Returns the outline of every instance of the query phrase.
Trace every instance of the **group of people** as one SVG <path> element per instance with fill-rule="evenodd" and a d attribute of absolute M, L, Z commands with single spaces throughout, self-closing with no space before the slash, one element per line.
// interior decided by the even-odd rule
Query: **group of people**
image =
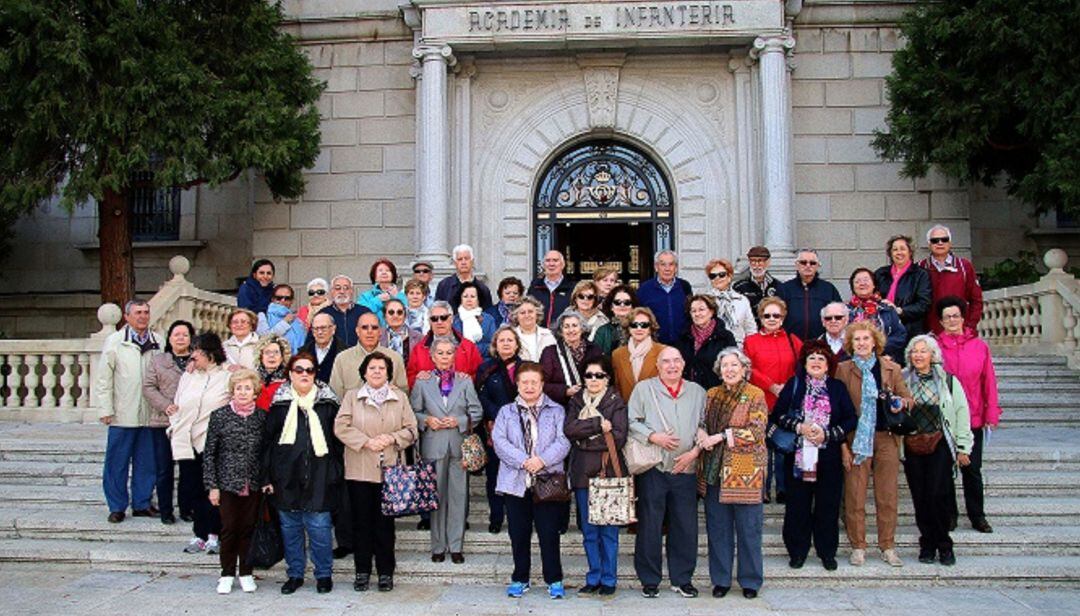
<path fill-rule="evenodd" d="M 872 475 L 878 547 L 888 565 L 903 566 L 895 545 L 899 470 L 903 464 L 914 505 L 921 562 L 956 563 L 950 535 L 956 524 L 954 468 L 962 473 L 967 514 L 975 530 L 992 532 L 983 509 L 981 477 L 982 432 L 1000 420 L 992 360 L 974 329 L 981 315 L 981 292 L 970 262 L 951 253 L 951 231 L 938 224 L 926 234 L 931 255 L 916 265 L 912 238 L 898 235 L 887 242 L 888 266 L 852 272 L 850 301 L 819 275 L 820 262 L 814 249 L 797 253 L 795 278 L 781 283 L 769 273 L 771 252 L 760 245 L 748 251 L 749 270 L 737 280 L 732 263 L 718 258 L 705 265 L 709 288 L 696 290 L 678 275 L 678 255 L 664 250 L 655 256 L 655 276 L 636 288 L 619 282 L 617 270 L 600 268 L 590 280 L 571 281 L 559 251 L 543 256 L 543 273 L 528 285 L 513 276 L 500 281 L 494 295 L 475 274 L 473 249 L 464 244 L 453 249 L 455 271 L 432 290 L 433 264 L 418 261 L 400 289 L 396 264 L 382 258 L 370 267 L 371 288 L 357 295 L 354 280 L 342 275 L 307 283 L 308 304 L 297 310 L 292 286 L 273 283 L 273 263 L 258 260 L 241 288 L 225 342 L 180 320 L 171 324 L 163 340 L 149 330 L 149 305 L 135 299 L 125 306 L 125 326 L 106 341 L 96 387 L 109 433 L 103 482 L 112 522 L 122 522 L 127 510 L 174 524 L 174 460 L 179 468 L 177 507 L 194 532 L 185 551 L 220 554 L 219 593 L 256 590 L 247 555 L 261 500 L 269 500 L 279 517 L 288 571 L 281 593 L 291 594 L 304 584 L 308 548 L 318 592 L 330 592 L 333 560 L 353 553 L 356 591 L 369 590 L 373 568 L 381 592 L 394 588 L 395 523 L 382 509 L 384 468 L 404 462 L 409 451 L 434 464 L 439 506 L 419 523 L 430 532 L 431 561 L 464 563 L 469 474 L 463 460 L 463 443 L 473 433 L 483 442 L 489 533 L 509 532 L 514 565 L 507 594 L 518 598 L 530 588 L 532 535 L 538 535 L 543 578 L 552 599 L 565 597 L 560 545 L 575 505 L 589 568 L 577 593 L 611 595 L 616 589 L 620 526 L 590 522 L 590 483 L 632 469 L 637 500 L 633 564 L 645 597 L 659 596 L 665 548 L 671 589 L 684 597 L 697 597 L 698 499 L 703 499 L 712 596 L 725 597 L 735 577 L 745 598 L 756 597 L 764 581 L 762 551 L 763 504 L 774 499 L 785 506 L 783 537 L 791 567 L 802 568 L 812 545 L 826 570 L 836 570 L 841 504 L 854 567 L 867 559 L 865 502 Z M 150 504 L 155 485 L 159 510 Z"/>

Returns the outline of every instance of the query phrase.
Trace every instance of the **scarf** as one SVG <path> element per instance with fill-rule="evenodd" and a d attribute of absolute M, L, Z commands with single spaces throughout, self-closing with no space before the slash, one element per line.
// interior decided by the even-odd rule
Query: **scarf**
<path fill-rule="evenodd" d="M 602 326 L 609 323 L 609 318 L 597 309 L 586 321 L 590 331 L 588 338 L 590 342 L 595 340 L 595 337 Z"/>
<path fill-rule="evenodd" d="M 716 319 L 710 319 L 704 327 L 701 327 L 695 324 L 691 325 L 691 331 L 693 339 L 694 350 L 696 354 L 713 333 L 715 331 L 716 323 Z"/>
<path fill-rule="evenodd" d="M 310 438 L 315 457 L 325 457 L 329 452 L 322 426 L 319 418 L 313 407 L 317 396 L 317 387 L 313 387 L 307 394 L 302 396 L 295 390 L 292 391 L 293 395 L 286 417 L 278 443 L 280 445 L 295 445 L 299 410 L 302 409 L 308 418 Z"/>
<path fill-rule="evenodd" d="M 478 307 L 474 309 L 467 309 L 460 305 L 457 310 L 459 318 L 462 324 L 462 333 L 465 338 L 475 343 L 479 342 L 483 337 L 483 331 L 481 323 L 482 313 L 482 309 Z"/>
<path fill-rule="evenodd" d="M 896 295 L 899 282 L 902 277 L 908 270 L 912 266 L 913 262 L 909 260 L 907 264 L 899 269 L 896 265 L 892 265 L 890 270 L 891 272 L 892 281 L 886 296 L 887 299 L 894 304 L 896 303 Z"/>
<path fill-rule="evenodd" d="M 587 390 L 583 390 L 582 394 L 584 405 L 578 415 L 578 419 L 585 420 L 595 417 L 603 417 L 598 409 L 598 405 L 603 399 L 607 392 L 606 387 L 594 396 Z"/>
<path fill-rule="evenodd" d="M 408 338 L 408 327 L 404 325 L 400 331 L 395 331 L 392 329 L 387 328 L 387 347 L 401 355 L 406 359 L 407 354 L 405 351 L 404 341 Z"/>
<path fill-rule="evenodd" d="M 940 414 L 933 409 L 940 404 L 940 396 L 939 383 L 933 371 L 927 374 L 916 373 L 914 377 L 908 379 L 912 392 L 915 404 L 910 413 L 919 434 L 930 434 L 941 430 Z"/>
<path fill-rule="evenodd" d="M 862 379 L 860 413 L 856 433 L 852 447 L 855 457 L 854 464 L 860 464 L 864 461 L 873 457 L 873 452 L 877 413 L 876 400 L 879 392 L 872 371 L 877 362 L 876 356 L 872 356 L 868 359 L 863 359 L 859 357 L 853 357 L 854 364 L 860 369 Z"/>
<path fill-rule="evenodd" d="M 364 382 L 358 393 L 358 399 L 366 395 L 368 401 L 375 405 L 380 410 L 390 394 L 390 388 L 388 383 L 384 383 L 380 388 L 373 388 Z"/>
<path fill-rule="evenodd" d="M 264 385 L 267 385 L 273 382 L 286 380 L 285 364 L 284 362 L 272 371 L 268 371 L 260 362 L 257 366 L 256 370 L 262 380 Z"/>
<path fill-rule="evenodd" d="M 519 395 L 515 401 L 517 406 L 522 427 L 523 440 L 526 452 L 529 457 L 533 456 L 534 445 L 538 438 L 538 419 L 540 403 L 539 400 L 535 405 L 529 406 Z M 526 473 L 526 488 L 530 488 L 533 484 L 534 479 L 531 473 Z"/>
<path fill-rule="evenodd" d="M 851 313 L 851 323 L 856 323 L 870 319 L 877 320 L 876 316 L 879 310 L 880 295 L 875 292 L 871 297 L 863 299 L 853 296 L 849 302 Z"/>
<path fill-rule="evenodd" d="M 729 330 L 733 330 L 736 322 L 735 311 L 736 301 L 741 295 L 729 287 L 728 289 L 721 291 L 712 288 L 712 295 L 716 298 L 718 307 L 718 315 L 723 321 Z"/>
<path fill-rule="evenodd" d="M 500 316 L 500 321 L 498 325 L 506 324 L 510 322 L 510 315 L 514 306 L 507 305 L 505 302 L 501 301 L 497 305 L 497 309 Z"/>
<path fill-rule="evenodd" d="M 803 400 L 802 411 L 804 421 L 809 421 L 821 427 L 827 432 L 831 414 L 831 405 L 826 386 L 826 380 L 807 377 L 807 390 Z M 795 476 L 807 482 L 816 482 L 817 462 L 817 449 L 825 447 L 824 442 L 820 447 L 810 443 L 805 439 L 800 439 L 800 446 L 797 450 L 794 468 Z M 804 464 L 804 458 L 812 458 L 809 464 Z M 811 453 L 810 449 L 816 450 Z"/>
<path fill-rule="evenodd" d="M 240 404 L 234 400 L 229 402 L 231 408 L 238 416 L 245 418 L 251 415 L 254 411 L 256 407 L 256 403 L 253 399 L 249 404 Z"/>
<path fill-rule="evenodd" d="M 182 373 L 186 371 L 188 365 L 191 359 L 190 352 L 188 355 L 178 356 L 172 353 L 172 358 L 175 364 Z"/>
<path fill-rule="evenodd" d="M 580 351 L 580 357 L 573 347 L 569 347 L 565 342 L 557 343 L 555 350 L 563 374 L 565 386 L 569 387 L 581 384 L 582 380 L 577 367 L 581 362 L 584 357 L 585 345 L 583 341 L 577 346 Z"/>
<path fill-rule="evenodd" d="M 430 329 L 430 322 L 428 316 L 428 309 L 425 305 L 415 308 L 410 308 L 406 309 L 407 319 L 406 323 L 409 328 L 422 334 L 426 335 Z"/>
<path fill-rule="evenodd" d="M 634 378 L 635 382 L 639 380 L 645 358 L 653 346 L 653 342 L 651 337 L 647 337 L 638 345 L 632 338 L 628 340 L 627 344 Z"/>
<path fill-rule="evenodd" d="M 741 381 L 735 389 L 731 389 L 725 384 L 711 390 L 701 424 L 706 433 L 711 436 L 722 432 L 729 427 L 745 426 L 748 421 L 749 405 L 748 397 L 745 393 L 746 381 Z M 722 441 L 710 451 L 703 450 L 699 479 L 699 492 L 704 492 L 704 485 L 717 485 L 721 478 L 721 470 L 726 443 Z"/>
<path fill-rule="evenodd" d="M 453 388 L 455 372 L 453 368 L 446 370 L 433 369 L 433 373 L 439 380 L 439 390 L 443 398 L 448 398 Z"/>

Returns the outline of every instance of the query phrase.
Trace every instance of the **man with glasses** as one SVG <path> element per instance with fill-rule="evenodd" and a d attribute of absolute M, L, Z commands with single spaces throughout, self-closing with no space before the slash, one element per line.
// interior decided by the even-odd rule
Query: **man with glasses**
<path fill-rule="evenodd" d="M 357 344 L 343 351 L 336 359 L 328 381 L 329 386 L 339 398 L 343 398 L 348 391 L 361 387 L 362 381 L 359 372 L 360 365 L 369 354 L 378 351 L 390 358 L 394 375 L 390 382 L 406 393 L 408 393 L 405 362 L 402 355 L 380 343 L 383 331 L 375 314 L 369 313 L 359 317 L 356 327 Z M 400 301 L 392 300 L 386 304 L 389 309 L 401 309 Z"/>
<path fill-rule="evenodd" d="M 818 338 L 828 344 L 838 362 L 850 359 L 844 348 L 844 330 L 849 323 L 850 315 L 850 310 L 847 305 L 841 302 L 832 302 L 821 309 L 821 319 L 825 332 Z"/>
<path fill-rule="evenodd" d="M 543 262 L 544 274 L 531 282 L 527 294 L 538 300 L 544 308 L 545 323 L 542 325 L 548 329 L 570 305 L 571 297 L 575 283 L 565 276 L 566 261 L 562 253 L 556 250 L 551 250 L 545 254 Z"/>
<path fill-rule="evenodd" d="M 316 358 L 317 380 L 327 383 L 330 379 L 331 373 L 337 356 L 347 348 L 336 335 L 337 327 L 332 316 L 323 310 L 312 319 L 311 335 L 299 352 L 307 352 Z"/>
<path fill-rule="evenodd" d="M 776 295 L 780 282 L 769 273 L 768 269 L 771 263 L 771 253 L 766 246 L 753 246 L 746 254 L 749 264 L 745 277 L 741 277 L 733 283 L 733 289 L 744 296 L 749 300 L 752 312 L 759 328 L 761 324 L 757 316 L 757 306 L 764 297 L 772 297 Z"/>
<path fill-rule="evenodd" d="M 340 273 L 331 280 L 331 292 L 332 304 L 318 313 L 330 316 L 336 327 L 337 334 L 346 349 L 357 343 L 357 338 L 355 334 L 357 321 L 362 314 L 372 312 L 368 308 L 357 304 L 355 300 L 354 284 L 351 278 Z M 312 325 L 312 334 L 314 334 L 314 319 Z M 311 342 L 313 336 L 309 336 L 307 342 Z"/>
<path fill-rule="evenodd" d="M 433 271 L 433 266 L 431 262 L 427 261 L 418 261 L 412 265 L 412 278 L 424 283 L 428 289 L 432 289 Z M 424 299 L 424 306 L 429 309 L 435 300 L 434 293 L 429 292 Z"/>
<path fill-rule="evenodd" d="M 659 325 L 658 340 L 666 345 L 677 345 L 680 337 L 689 324 L 686 308 L 686 302 L 694 294 L 688 281 L 677 277 L 678 269 L 678 254 L 671 250 L 662 250 L 656 254 L 654 261 L 657 276 L 642 283 L 637 292 L 639 303 L 651 309 Z"/>
<path fill-rule="evenodd" d="M 492 305 L 492 296 L 487 286 L 475 276 L 475 263 L 473 247 L 466 244 L 461 244 L 454 247 L 452 253 L 456 272 L 440 281 L 435 292 L 435 300 L 448 302 L 455 312 L 457 309 L 456 300 L 460 286 L 466 282 L 474 282 L 478 288 L 478 296 L 481 308 L 486 308 Z"/>
<path fill-rule="evenodd" d="M 968 306 L 964 322 L 965 328 L 974 331 L 981 318 L 983 310 L 983 294 L 973 265 L 969 260 L 959 257 L 952 252 L 951 231 L 948 227 L 939 224 L 933 226 L 927 233 L 927 240 L 931 255 L 920 262 L 919 266 L 928 271 L 931 281 L 932 295 L 935 305 L 927 314 L 926 321 L 927 330 L 938 336 L 944 330 L 937 315 L 936 302 L 944 297 L 953 296 L 963 299 Z"/>
<path fill-rule="evenodd" d="M 820 318 L 821 310 L 829 303 L 843 301 L 835 285 L 819 277 L 820 262 L 816 249 L 803 249 L 798 252 L 796 260 L 797 275 L 779 286 L 777 296 L 786 302 L 788 310 L 784 323 L 785 330 L 799 337 L 800 340 L 810 340 L 821 336 L 825 331 Z"/>
<path fill-rule="evenodd" d="M 477 370 L 482 362 L 479 351 L 474 343 L 464 337 L 452 327 L 453 310 L 448 302 L 437 299 L 430 309 L 431 330 L 412 351 L 407 366 L 408 386 L 412 387 L 416 380 L 430 378 L 435 366 L 429 350 L 434 339 L 441 337 L 452 336 L 457 343 L 454 362 L 455 371 L 466 374 L 471 378 L 475 378 Z"/>

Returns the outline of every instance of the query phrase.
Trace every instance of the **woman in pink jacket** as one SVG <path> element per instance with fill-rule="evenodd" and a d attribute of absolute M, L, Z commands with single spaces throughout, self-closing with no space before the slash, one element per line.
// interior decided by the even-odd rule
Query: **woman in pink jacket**
<path fill-rule="evenodd" d="M 961 467 L 966 511 L 973 528 L 980 532 L 991 533 L 992 529 L 985 516 L 983 486 L 981 471 L 982 452 L 985 432 L 996 428 L 1000 419 L 1001 409 L 998 403 L 998 393 L 996 377 L 988 345 L 972 330 L 966 329 L 964 325 L 968 306 L 964 300 L 955 296 L 946 296 L 936 303 L 936 313 L 943 327 L 939 340 L 945 370 L 959 380 L 967 397 L 974 440 L 969 465 Z M 954 522 L 957 515 L 954 509 Z"/>

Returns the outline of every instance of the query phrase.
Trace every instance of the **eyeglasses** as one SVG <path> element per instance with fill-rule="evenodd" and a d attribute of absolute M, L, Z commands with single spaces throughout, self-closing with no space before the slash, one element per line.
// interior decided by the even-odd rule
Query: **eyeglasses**
<path fill-rule="evenodd" d="M 584 378 L 588 380 L 602 380 L 607 378 L 607 374 L 603 372 L 584 372 Z"/>
<path fill-rule="evenodd" d="M 452 315 L 431 315 L 429 318 L 431 322 L 442 322 L 450 319 Z"/>
<path fill-rule="evenodd" d="M 940 244 L 949 243 L 952 239 L 949 237 L 933 237 L 929 239 L 929 244 Z"/>
<path fill-rule="evenodd" d="M 414 274 L 428 274 L 432 272 L 432 270 L 428 268 L 417 268 L 412 270 Z"/>
<path fill-rule="evenodd" d="M 639 321 L 635 321 L 627 325 L 629 329 L 647 329 L 651 328 L 651 324 L 649 322 Z"/>
<path fill-rule="evenodd" d="M 319 332 L 328 331 L 334 328 L 334 324 L 329 326 L 314 326 L 310 329 L 313 331 Z"/>
<path fill-rule="evenodd" d="M 728 272 L 725 270 L 717 272 L 711 272 L 707 274 L 708 278 L 712 280 L 719 278 L 725 278 L 728 276 Z"/>
<path fill-rule="evenodd" d="M 796 262 L 800 265 L 807 266 L 814 266 L 818 265 L 818 261 L 814 260 L 799 260 Z"/>
<path fill-rule="evenodd" d="M 404 315 L 405 311 L 401 309 L 395 309 L 391 310 L 389 309 L 385 311 L 386 316 L 399 315 Z"/>
<path fill-rule="evenodd" d="M 302 375 L 302 374 L 315 375 L 318 370 L 314 367 L 309 367 L 295 366 L 291 371 L 293 374 Z"/>
<path fill-rule="evenodd" d="M 617 299 L 612 301 L 612 305 L 614 306 L 627 307 L 631 307 L 634 303 L 630 300 L 619 300 Z"/>
<path fill-rule="evenodd" d="M 363 331 L 368 331 L 377 330 L 381 327 L 378 325 L 358 325 L 357 328 Z"/>
<path fill-rule="evenodd" d="M 309 297 L 320 296 L 324 296 L 328 293 L 325 289 L 318 289 L 314 290 L 309 290 L 307 293 Z"/>
<path fill-rule="evenodd" d="M 577 295 L 577 299 L 578 299 L 590 301 L 595 300 L 596 296 L 595 294 L 583 294 L 585 293 Z"/>
<path fill-rule="evenodd" d="M 766 313 L 762 315 L 762 319 L 781 319 L 782 315 L 779 313 Z"/>
<path fill-rule="evenodd" d="M 286 296 L 278 296 L 276 295 L 272 297 L 276 301 L 292 301 L 293 299 L 292 295 Z"/>
<path fill-rule="evenodd" d="M 825 321 L 841 321 L 848 317 L 842 315 L 828 315 L 821 318 Z"/>

